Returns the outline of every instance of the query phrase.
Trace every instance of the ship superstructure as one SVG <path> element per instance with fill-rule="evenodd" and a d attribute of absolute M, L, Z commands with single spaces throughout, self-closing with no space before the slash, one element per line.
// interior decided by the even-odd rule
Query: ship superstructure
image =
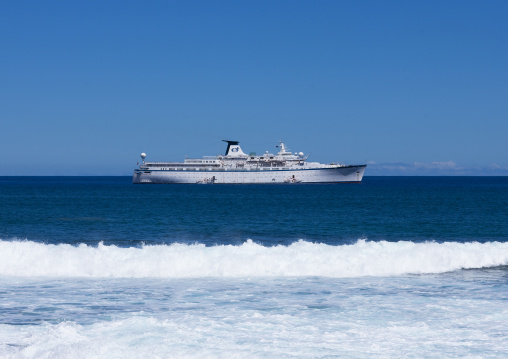
<path fill-rule="evenodd" d="M 316 162 L 307 162 L 308 156 L 301 152 L 297 153 L 291 153 L 282 141 L 278 144 L 279 151 L 275 154 L 266 151 L 263 155 L 247 154 L 242 151 L 238 141 L 222 140 L 228 144 L 225 155 L 207 156 L 197 159 L 186 159 L 182 162 L 158 162 L 146 161 L 146 153 L 141 153 L 142 163 L 134 170 L 133 183 L 191 183 L 214 184 L 299 183 L 329 183 L 350 182 L 358 183 L 362 180 L 366 165 L 323 164 Z"/>

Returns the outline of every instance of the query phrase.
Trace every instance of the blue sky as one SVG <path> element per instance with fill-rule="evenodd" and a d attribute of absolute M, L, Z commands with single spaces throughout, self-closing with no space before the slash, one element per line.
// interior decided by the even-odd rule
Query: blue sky
<path fill-rule="evenodd" d="M 0 175 L 130 175 L 142 151 L 152 160 L 181 160 L 186 156 L 213 155 L 224 151 L 223 139 L 239 140 L 245 152 L 272 150 L 280 138 L 286 141 L 291 150 L 311 153 L 311 159 L 322 162 L 369 163 L 366 175 L 434 174 L 508 174 L 508 1 L 108 1 L 17 1 L 0 3 Z"/>

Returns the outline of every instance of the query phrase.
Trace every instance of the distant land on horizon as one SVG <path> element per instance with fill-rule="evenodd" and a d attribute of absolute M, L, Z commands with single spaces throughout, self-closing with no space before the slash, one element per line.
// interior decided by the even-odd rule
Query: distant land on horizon
<path fill-rule="evenodd" d="M 486 166 L 466 166 L 458 164 L 453 161 L 442 162 L 436 161 L 429 163 L 420 162 L 406 163 L 402 162 L 382 163 L 367 162 L 367 169 L 365 176 L 371 175 L 392 176 L 508 176 L 508 168 L 494 164 Z"/>

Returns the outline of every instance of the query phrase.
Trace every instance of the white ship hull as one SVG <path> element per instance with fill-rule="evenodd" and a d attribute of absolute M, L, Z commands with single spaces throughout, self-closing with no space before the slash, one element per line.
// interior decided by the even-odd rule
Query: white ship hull
<path fill-rule="evenodd" d="M 139 169 L 135 170 L 133 177 L 133 183 L 138 184 L 161 184 L 170 183 L 193 184 L 197 183 L 210 184 L 274 184 L 297 183 L 359 183 L 362 179 L 367 165 L 357 165 L 355 166 L 342 166 L 322 168 L 304 169 L 277 169 L 273 168 L 242 170 L 196 170 L 192 169 L 180 170 L 171 170 L 157 169 L 143 170 Z"/>

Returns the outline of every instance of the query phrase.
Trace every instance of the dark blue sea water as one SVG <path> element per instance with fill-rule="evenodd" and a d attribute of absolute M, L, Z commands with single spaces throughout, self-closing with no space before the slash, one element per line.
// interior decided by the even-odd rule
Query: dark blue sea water
<path fill-rule="evenodd" d="M 0 177 L 0 237 L 4 239 L 17 238 L 46 243 L 92 244 L 103 243 L 129 247 L 141 244 L 203 243 L 208 246 L 218 244 L 240 244 L 249 239 L 266 246 L 281 244 L 287 245 L 299 240 L 337 245 L 356 242 L 360 238 L 391 241 L 410 240 L 415 242 L 428 241 L 504 241 L 508 237 L 508 177 L 366 177 L 361 185 L 223 185 L 219 186 L 193 185 L 131 185 L 131 177 Z"/>
<path fill-rule="evenodd" d="M 130 177 L 0 177 L 0 357 L 250 357 L 508 357 L 508 177 L 365 177 L 362 184 L 290 185 L 132 185 Z"/>

